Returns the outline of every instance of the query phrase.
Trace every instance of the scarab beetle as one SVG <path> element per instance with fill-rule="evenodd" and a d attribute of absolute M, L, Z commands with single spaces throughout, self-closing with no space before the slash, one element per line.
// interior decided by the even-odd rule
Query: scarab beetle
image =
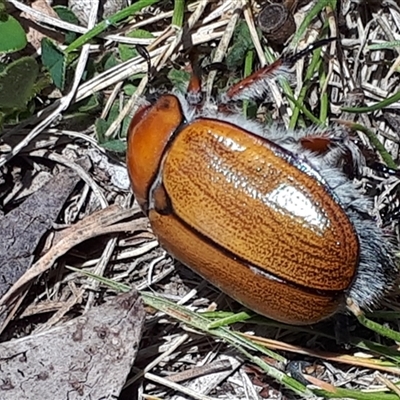
<path fill-rule="evenodd" d="M 186 96 L 174 92 L 162 95 L 152 104 L 146 102 L 131 120 L 128 139 L 127 164 L 133 191 L 162 246 L 176 258 L 246 307 L 275 320 L 298 325 L 315 323 L 345 309 L 346 301 L 350 299 L 363 309 L 373 309 L 393 285 L 397 270 L 394 259 L 394 246 L 370 215 L 372 207 L 371 200 L 360 193 L 340 167 L 344 154 L 350 151 L 357 162 L 362 162 L 356 147 L 343 132 L 333 129 L 317 137 L 315 129 L 297 132 L 268 127 L 247 120 L 237 112 L 228 111 L 227 104 L 238 99 L 261 97 L 267 88 L 267 80 L 313 49 L 309 49 L 289 57 L 284 57 L 231 87 L 216 106 L 201 102 L 199 78 L 193 74 Z"/>

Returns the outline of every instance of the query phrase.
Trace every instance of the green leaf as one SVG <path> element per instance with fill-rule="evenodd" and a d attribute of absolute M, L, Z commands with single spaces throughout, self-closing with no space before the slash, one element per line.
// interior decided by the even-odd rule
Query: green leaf
<path fill-rule="evenodd" d="M 168 73 L 168 78 L 171 82 L 175 88 L 177 88 L 179 92 L 184 93 L 186 92 L 187 86 L 190 78 L 190 74 L 186 71 L 175 69 L 171 69 Z"/>
<path fill-rule="evenodd" d="M 135 29 L 134 31 L 128 32 L 126 36 L 132 38 L 151 39 L 155 37 L 152 33 L 146 30 L 142 29 Z"/>
<path fill-rule="evenodd" d="M 6 21 L 8 17 L 5 1 L 6 0 L 0 0 L 0 21 Z"/>
<path fill-rule="evenodd" d="M 8 15 L 6 20 L 0 22 L 0 53 L 8 53 L 17 51 L 22 49 L 26 46 L 27 42 L 26 35 L 22 27 L 18 21 L 12 16 Z"/>
<path fill-rule="evenodd" d="M 121 43 L 118 45 L 118 49 L 120 58 L 123 62 L 135 57 L 139 54 L 138 53 L 134 46 Z"/>
<path fill-rule="evenodd" d="M 226 65 L 229 70 L 235 70 L 238 65 L 242 65 L 245 59 L 246 53 L 250 50 L 254 50 L 254 45 L 251 37 L 250 32 L 245 22 L 241 22 L 236 26 L 234 33 L 233 45 L 230 50 L 226 58 Z"/>
<path fill-rule="evenodd" d="M 134 82 L 141 79 L 148 74 L 144 73 L 136 73 L 138 74 L 134 74 L 127 78 L 129 79 L 126 79 L 130 82 Z"/>
<path fill-rule="evenodd" d="M 34 110 L 34 103 L 32 102 L 28 102 L 26 107 L 23 109 L 5 109 L 5 123 L 9 125 L 15 125 L 28 118 L 33 114 Z"/>
<path fill-rule="evenodd" d="M 94 116 L 88 113 L 74 112 L 76 113 L 72 113 L 65 115 L 62 121 L 59 126 L 62 129 L 81 131 L 85 130 L 92 126 L 95 120 Z"/>
<path fill-rule="evenodd" d="M 138 87 L 132 84 L 128 83 L 123 86 L 123 90 L 126 96 L 132 96 L 135 92 L 137 88 Z"/>
<path fill-rule="evenodd" d="M 120 64 L 120 62 L 114 54 L 111 53 L 105 57 L 104 70 L 107 70 Z"/>
<path fill-rule="evenodd" d="M 131 121 L 131 117 L 129 116 L 127 117 L 125 117 L 122 122 L 121 129 L 120 137 L 127 137 L 128 131 Z"/>
<path fill-rule="evenodd" d="M 111 107 L 106 120 L 101 118 L 97 118 L 95 124 L 95 129 L 98 140 L 98 142 L 102 145 L 113 139 L 104 136 L 107 130 L 108 130 L 112 123 L 116 120 L 120 113 L 120 106 L 119 100 L 116 100 Z M 130 123 L 130 117 L 126 117 L 123 121 L 121 126 L 117 133 L 117 137 L 125 137 Z"/>
<path fill-rule="evenodd" d="M 0 111 L 0 134 L 2 133 L 3 129 L 3 123 L 5 118 L 5 114 L 4 113 Z"/>
<path fill-rule="evenodd" d="M 54 10 L 60 19 L 66 22 L 71 23 L 77 25 L 79 25 L 79 21 L 75 14 L 68 8 L 64 6 L 57 6 L 53 7 Z M 77 34 L 74 32 L 67 31 L 65 35 L 65 43 L 68 44 L 72 43 L 77 38 Z"/>
<path fill-rule="evenodd" d="M 68 8 L 64 6 L 54 6 L 53 8 L 55 12 L 56 10 L 57 15 L 64 21 L 74 24 L 79 25 L 79 21 L 75 14 Z"/>
<path fill-rule="evenodd" d="M 111 124 L 118 116 L 120 112 L 120 104 L 119 99 L 116 99 L 112 105 L 107 118 L 107 122 L 108 122 L 110 126 Z"/>
<path fill-rule="evenodd" d="M 96 93 L 91 96 L 71 105 L 68 109 L 68 113 L 64 115 L 63 119 L 60 123 L 61 129 L 75 130 L 82 131 L 87 129 L 94 124 L 98 115 L 102 108 L 102 102 L 101 104 L 102 96 L 98 93 Z"/>
<path fill-rule="evenodd" d="M 135 46 L 121 43 L 118 46 L 119 54 L 122 61 L 126 61 L 139 55 L 138 54 L 138 53 Z M 128 35 L 125 36 L 132 38 L 150 39 L 155 38 L 153 34 L 145 30 L 140 29 L 136 29 L 126 34 Z"/>
<path fill-rule="evenodd" d="M 37 81 L 35 83 L 33 89 L 33 95 L 35 96 L 41 92 L 44 89 L 48 87 L 52 84 L 52 81 L 50 75 L 47 73 L 40 75 Z"/>
<path fill-rule="evenodd" d="M 41 58 L 44 65 L 49 71 L 56 87 L 63 91 L 65 82 L 66 66 L 66 61 L 63 53 L 52 41 L 47 38 L 44 38 L 41 43 L 42 50 L 42 54 Z"/>
<path fill-rule="evenodd" d="M 97 138 L 100 145 L 105 142 L 105 134 L 110 124 L 104 119 L 102 118 L 97 118 L 95 122 L 95 129 Z"/>
<path fill-rule="evenodd" d="M 99 93 L 95 93 L 95 94 L 81 101 L 77 104 L 79 112 L 86 113 L 92 113 L 101 110 L 100 97 Z"/>
<path fill-rule="evenodd" d="M 127 148 L 127 146 L 126 142 L 119 140 L 111 140 L 101 144 L 101 146 L 107 150 L 117 153 L 125 153 Z"/>
<path fill-rule="evenodd" d="M 33 88 L 39 72 L 39 67 L 35 59 L 31 57 L 22 57 L 7 66 L 0 74 L 0 109 L 4 110 L 5 109 L 12 110 L 10 109 L 25 110 L 28 102 L 32 97 L 34 92 Z"/>

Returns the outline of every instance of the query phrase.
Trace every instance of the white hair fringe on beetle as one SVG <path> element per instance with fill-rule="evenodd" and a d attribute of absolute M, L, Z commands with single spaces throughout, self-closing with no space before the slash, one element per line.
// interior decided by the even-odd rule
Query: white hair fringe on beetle
<path fill-rule="evenodd" d="M 262 99 L 268 90 L 271 79 L 287 74 L 296 62 L 316 49 L 339 39 L 331 38 L 315 42 L 300 52 L 282 57 L 270 65 L 262 68 L 229 89 L 217 99 L 203 105 L 200 80 L 190 87 L 185 96 L 176 90 L 172 93 L 179 99 L 180 106 L 186 123 L 202 118 L 207 118 L 225 121 L 277 144 L 292 154 L 298 164 L 308 165 L 312 167 L 308 172 L 321 184 L 329 188 L 332 196 L 342 207 L 353 225 L 359 240 L 359 264 L 354 278 L 346 293 L 347 300 L 364 310 L 370 311 L 377 307 L 388 292 L 394 287 L 398 274 L 398 270 L 395 259 L 396 248 L 393 236 L 377 226 L 377 222 L 372 214 L 373 200 L 363 194 L 341 169 L 341 165 L 344 155 L 349 153 L 357 169 L 365 166 L 365 160 L 357 146 L 351 141 L 346 132 L 338 127 L 329 127 L 322 133 L 315 127 L 299 130 L 289 130 L 276 126 L 265 126 L 255 121 L 250 121 L 239 113 L 226 111 L 228 104 L 240 100 L 253 100 Z M 300 140 L 309 137 L 315 137 L 320 135 L 331 144 L 323 154 L 304 148 Z"/>

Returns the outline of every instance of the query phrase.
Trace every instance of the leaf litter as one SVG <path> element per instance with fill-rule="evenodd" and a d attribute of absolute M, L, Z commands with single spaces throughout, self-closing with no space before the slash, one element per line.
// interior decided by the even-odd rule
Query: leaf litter
<path fill-rule="evenodd" d="M 214 62 L 229 62 L 228 72 L 211 71 L 204 76 L 206 94 L 213 97 L 244 74 L 244 58 L 251 57 L 253 70 L 296 46 L 302 47 L 322 36 L 341 36 L 340 44 L 330 45 L 316 60 L 311 71 L 309 58 L 297 64 L 290 85 L 273 82 L 266 102 L 248 107 L 248 112 L 261 120 L 283 121 L 286 126 L 301 127 L 309 125 L 307 110 L 326 126 L 339 123 L 354 130 L 352 134 L 364 150 L 369 166 L 359 184 L 373 195 L 383 223 L 398 231 L 399 178 L 383 168 L 378 172 L 374 165 L 389 157 L 397 166 L 399 157 L 398 100 L 386 105 L 384 101 L 400 92 L 398 75 L 400 12 L 398 2 L 306 1 L 283 1 L 292 13 L 298 29 L 287 46 L 268 43 L 258 28 L 257 16 L 265 5 L 240 1 L 157 2 L 116 23 L 97 27 L 99 11 L 97 2 L 87 2 L 84 10 L 87 26 L 79 26 L 15 0 L 10 0 L 13 7 L 29 15 L 38 27 L 45 26 L 55 32 L 72 32 L 92 38 L 76 44 L 77 36 L 69 43 L 53 42 L 61 52 L 73 58 L 59 59 L 60 97 L 51 98 L 40 92 L 41 108 L 17 124 L 4 126 L 0 151 L 2 224 L 25 204 L 18 193 L 40 174 L 48 174 L 49 181 L 59 182 L 59 188 L 48 191 L 44 185 L 24 201 L 31 201 L 36 194 L 42 207 L 53 192 L 62 210 L 54 216 L 48 211 L 45 227 L 38 228 L 25 241 L 28 270 L 1 300 L 6 317 L 2 325 L 2 345 L 17 352 L 19 344 L 42 339 L 44 334 L 63 330 L 101 308 L 103 303 L 117 301 L 116 292 L 132 287 L 157 294 L 174 305 L 144 296 L 144 301 L 157 309 L 148 307 L 143 334 L 135 362 L 119 398 L 124 399 L 136 395 L 144 398 L 197 399 L 220 399 L 322 397 L 397 399 L 399 353 L 396 345 L 351 321 L 351 342 L 348 348 L 335 344 L 330 321 L 314 327 L 298 328 L 254 318 L 234 324 L 228 333 L 223 330 L 208 331 L 205 317 L 242 310 L 238 305 L 167 255 L 159 246 L 129 190 L 123 156 L 127 122 L 138 104 L 137 99 L 144 94 L 184 85 L 187 80 L 187 52 L 193 45 L 200 50 L 202 68 Z M 300 376 L 284 369 L 288 361 L 299 358 L 312 364 L 301 372 L 313 384 L 326 392 L 303 390 Z M 375 317 L 398 330 L 398 305 L 395 293 Z M 266 347 L 262 352 L 254 346 L 246 359 L 236 346 L 241 342 L 236 332 L 246 333 L 249 341 Z M 134 52 L 136 45 L 147 46 L 155 74 L 148 80 L 146 61 Z M 76 177 L 72 189 L 56 174 L 65 174 L 65 167 Z M 96 105 L 89 109 L 87 102 L 99 94 L 101 119 Z M 383 145 L 378 152 L 370 141 L 376 136 Z M 302 101 L 302 109 L 293 104 L 290 91 Z M 88 158 L 87 168 L 80 167 L 81 158 Z M 75 382 L 74 391 L 79 394 L 83 386 Z M 118 8 L 104 20 L 111 23 Z M 298 385 L 289 380 L 288 372 L 299 381 Z M 98 71 L 94 74 L 89 72 L 94 62 Z M 65 185 L 64 194 L 58 198 L 56 194 Z M 277 350 L 278 354 L 266 354 L 266 349 Z M 60 362 L 59 354 L 53 353 L 54 361 Z M 7 249 L 1 256 L 13 256 Z M 109 367 L 109 376 L 118 373 Z M 30 216 L 34 207 L 24 212 Z M 141 30 L 147 34 L 132 34 Z"/>

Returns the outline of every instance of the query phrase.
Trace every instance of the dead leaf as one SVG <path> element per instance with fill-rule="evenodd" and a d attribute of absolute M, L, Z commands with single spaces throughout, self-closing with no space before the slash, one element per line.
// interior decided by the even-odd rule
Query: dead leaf
<path fill-rule="evenodd" d="M 117 398 L 122 389 L 136 356 L 142 333 L 145 316 L 143 305 L 136 291 L 117 296 L 107 303 L 93 308 L 86 314 L 46 332 L 7 342 L 0 344 L 1 374 L 0 396 L 2 400 L 21 400 L 40 399 L 44 400 L 65 399 L 96 399 Z"/>
<path fill-rule="evenodd" d="M 23 12 L 19 15 L 24 19 L 20 21 L 22 25 L 27 33 L 27 41 L 37 50 L 41 48 L 41 42 L 43 38 L 47 37 L 52 39 L 62 44 L 64 40 L 64 36 L 60 33 L 44 27 L 36 23 L 36 19 L 27 13 Z M 46 0 L 36 0 L 31 3 L 31 7 L 36 10 L 55 18 L 59 18 L 57 14 L 51 7 Z"/>

